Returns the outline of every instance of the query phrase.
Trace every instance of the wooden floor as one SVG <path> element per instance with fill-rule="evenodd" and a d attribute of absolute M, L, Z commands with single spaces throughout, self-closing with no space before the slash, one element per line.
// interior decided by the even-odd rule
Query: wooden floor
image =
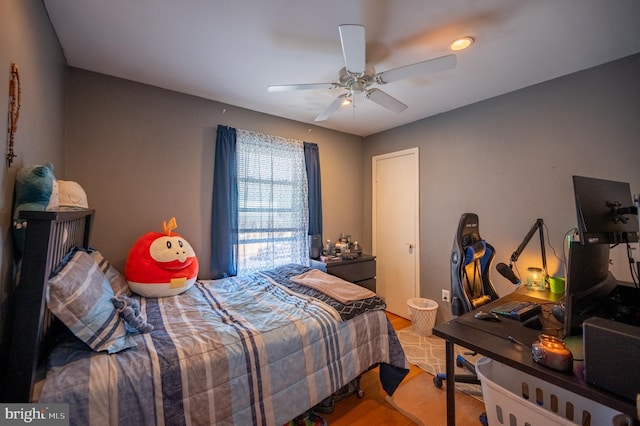
<path fill-rule="evenodd" d="M 414 395 L 402 401 L 395 400 L 397 404 L 403 407 L 411 407 L 410 411 L 415 416 L 414 421 L 397 410 L 385 398 L 386 393 L 380 387 L 377 368 L 365 373 L 361 380 L 361 389 L 365 391 L 363 399 L 353 395 L 336 403 L 334 411 L 330 414 L 323 414 L 329 425 L 343 426 L 364 425 L 407 425 L 422 424 L 430 426 L 446 425 L 446 383 L 440 390 L 432 384 L 432 376 L 412 364 L 410 372 L 404 380 L 403 384 L 422 375 L 428 376 L 429 380 L 423 381 L 425 385 Z M 456 390 L 456 426 L 481 425 L 479 417 L 484 411 L 484 404 L 476 399 Z M 410 321 L 395 315 L 387 313 L 394 329 L 399 330 L 410 325 Z"/>

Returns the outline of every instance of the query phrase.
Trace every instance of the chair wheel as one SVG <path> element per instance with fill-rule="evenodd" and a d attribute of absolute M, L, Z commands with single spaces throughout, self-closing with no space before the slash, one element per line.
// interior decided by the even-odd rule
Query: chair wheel
<path fill-rule="evenodd" d="M 359 398 L 363 398 L 365 394 L 363 390 L 358 390 L 357 393 L 357 397 Z"/>
<path fill-rule="evenodd" d="M 436 376 L 435 376 L 433 380 L 433 382 L 436 388 L 442 388 L 443 384 L 443 383 L 442 379 Z"/>

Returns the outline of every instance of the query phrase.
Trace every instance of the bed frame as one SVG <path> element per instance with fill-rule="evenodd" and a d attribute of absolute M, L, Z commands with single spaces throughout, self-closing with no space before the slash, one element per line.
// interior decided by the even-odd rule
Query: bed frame
<path fill-rule="evenodd" d="M 9 350 L 6 371 L 5 393 L 3 400 L 10 402 L 34 402 L 34 390 L 36 383 L 44 378 L 46 356 L 56 337 L 64 327 L 50 312 L 46 306 L 45 292 L 49 276 L 69 250 L 75 246 L 87 248 L 95 210 L 87 209 L 71 209 L 56 211 L 21 211 L 19 217 L 27 222 L 24 251 L 16 286 L 11 296 L 9 319 Z"/>

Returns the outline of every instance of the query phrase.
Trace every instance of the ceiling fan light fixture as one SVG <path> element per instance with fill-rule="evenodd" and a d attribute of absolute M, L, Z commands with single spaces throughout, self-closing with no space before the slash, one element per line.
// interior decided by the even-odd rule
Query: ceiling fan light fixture
<path fill-rule="evenodd" d="M 471 46 L 474 42 L 475 41 L 473 37 L 469 36 L 465 36 L 457 39 L 453 41 L 450 45 L 450 49 L 456 51 L 463 50 Z"/>
<path fill-rule="evenodd" d="M 455 53 L 391 69 L 377 73 L 372 65 L 366 63 L 366 42 L 364 25 L 340 25 L 339 28 L 345 66 L 338 71 L 338 82 L 330 83 L 296 84 L 273 86 L 268 87 L 269 92 L 278 92 L 288 90 L 321 89 L 342 89 L 347 91 L 334 98 L 330 105 L 315 118 L 315 122 L 325 121 L 340 108 L 352 106 L 355 118 L 356 99 L 362 96 L 371 101 L 394 113 L 399 113 L 407 109 L 407 105 L 385 92 L 377 88 L 369 88 L 374 84 L 382 85 L 396 81 L 455 68 L 457 60 Z"/>

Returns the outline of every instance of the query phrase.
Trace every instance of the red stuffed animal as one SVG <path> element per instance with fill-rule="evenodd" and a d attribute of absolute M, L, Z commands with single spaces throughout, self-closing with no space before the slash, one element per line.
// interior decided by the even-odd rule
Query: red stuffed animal
<path fill-rule="evenodd" d="M 125 267 L 125 276 L 132 291 L 146 297 L 161 297 L 177 295 L 189 289 L 196 282 L 198 271 L 198 262 L 194 250 L 186 240 L 178 234 L 171 231 L 178 227 L 174 217 L 168 222 L 163 222 L 163 233 L 151 232 L 144 235 L 137 240 L 129 252 Z"/>

